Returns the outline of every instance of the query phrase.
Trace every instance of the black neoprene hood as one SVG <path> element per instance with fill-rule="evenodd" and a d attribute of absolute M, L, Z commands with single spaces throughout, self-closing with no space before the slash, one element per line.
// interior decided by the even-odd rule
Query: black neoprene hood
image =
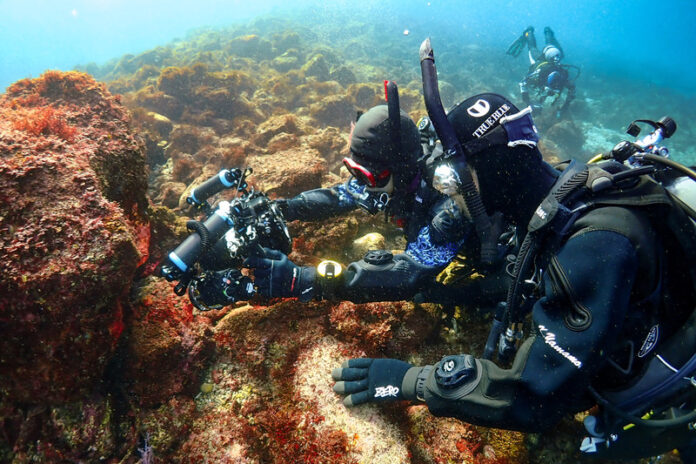
<path fill-rule="evenodd" d="M 538 149 L 521 146 L 510 147 L 505 144 L 499 144 L 467 157 L 467 163 L 476 171 L 482 200 L 489 215 L 497 210 L 513 221 L 526 224 L 534 209 L 544 197 L 557 177 L 557 173 L 544 161 Z M 447 117 L 453 126 L 458 139 L 461 144 L 486 136 L 499 126 L 501 118 L 519 113 L 519 109 L 507 99 L 497 94 L 485 93 L 470 97 L 449 110 Z"/>
<path fill-rule="evenodd" d="M 371 167 L 396 168 L 404 163 L 415 164 L 421 151 L 420 135 L 416 126 L 406 112 L 400 111 L 402 153 L 397 153 L 393 146 L 389 130 L 388 109 L 386 105 L 380 105 L 372 108 L 362 115 L 356 123 L 353 131 L 350 145 L 351 157 L 360 164 Z"/>

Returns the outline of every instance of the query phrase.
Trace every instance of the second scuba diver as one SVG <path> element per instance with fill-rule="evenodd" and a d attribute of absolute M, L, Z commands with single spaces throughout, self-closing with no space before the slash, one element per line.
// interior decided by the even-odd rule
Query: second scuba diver
<path fill-rule="evenodd" d="M 544 32 L 546 45 L 543 50 L 539 51 L 534 33 L 534 28 L 529 26 L 522 34 L 507 50 L 507 54 L 517 57 L 526 46 L 530 63 L 529 69 L 523 80 L 519 84 L 520 92 L 524 103 L 531 106 L 538 113 L 546 106 L 553 107 L 557 119 L 565 116 L 571 103 L 574 99 L 576 94 L 575 81 L 577 75 L 571 78 L 568 65 L 564 65 L 560 63 L 565 55 L 553 32 L 549 27 L 545 27 Z M 563 91 L 566 95 L 563 100 Z"/>
<path fill-rule="evenodd" d="M 302 301 L 313 299 L 347 300 L 357 302 L 406 300 L 419 293 L 421 301 L 450 302 L 465 295 L 469 303 L 492 304 L 499 299 L 508 283 L 501 265 L 497 267 L 497 278 L 470 280 L 463 291 L 438 283 L 437 276 L 460 254 L 473 257 L 477 255 L 478 243 L 463 205 L 431 187 L 433 142 L 424 144 L 432 149 L 424 151 L 421 138 L 427 138 L 427 118 L 421 132 L 407 114 L 398 109 L 398 95 L 391 97 L 392 107 L 381 105 L 372 108 L 358 117 L 350 137 L 350 156 L 342 161 L 352 176 L 346 183 L 329 188 L 322 188 L 304 192 L 293 198 L 276 201 L 286 220 L 316 221 L 334 217 L 361 208 L 373 214 L 383 211 L 403 232 L 407 240 L 406 252 L 394 255 L 386 250 L 369 251 L 361 260 L 344 267 L 334 261 L 323 261 L 316 267 L 294 265 L 281 251 L 265 249 L 264 256 L 255 255 L 248 258 L 245 265 L 254 269 L 254 282 L 260 294 L 270 297 L 297 297 Z M 201 297 L 207 304 L 225 304 L 224 287 L 208 287 Z M 463 273 L 483 272 L 482 268 L 469 264 L 457 268 Z M 501 245 L 500 256 L 504 256 L 506 247 Z"/>

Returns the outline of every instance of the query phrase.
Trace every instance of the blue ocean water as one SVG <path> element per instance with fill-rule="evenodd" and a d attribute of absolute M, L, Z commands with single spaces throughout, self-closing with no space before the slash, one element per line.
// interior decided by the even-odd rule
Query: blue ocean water
<path fill-rule="evenodd" d="M 190 29 L 203 26 L 220 26 L 271 13 L 279 15 L 300 13 L 308 24 L 328 18 L 359 18 L 400 34 L 405 29 L 419 39 L 444 33 L 461 39 L 462 44 L 476 44 L 504 48 L 528 25 L 536 26 L 539 36 L 544 26 L 553 26 L 569 58 L 587 68 L 665 86 L 693 97 L 696 92 L 696 48 L 692 46 L 696 38 L 696 11 L 691 0 L 652 1 L 636 0 L 561 2 L 550 0 L 517 1 L 501 0 L 335 1 L 330 2 L 266 0 L 249 1 L 235 0 L 164 1 L 102 0 L 1 0 L 0 7 L 3 26 L 0 30 L 0 89 L 18 79 L 38 75 L 46 69 L 70 69 L 77 64 L 100 63 L 127 53 L 137 53 L 184 35 Z"/>
<path fill-rule="evenodd" d="M 503 51 L 529 25 L 536 27 L 538 43 L 543 47 L 543 27 L 552 27 L 565 52 L 565 62 L 581 67 L 582 74 L 577 84 L 580 97 L 593 106 L 621 105 L 629 101 L 635 106 L 645 104 L 644 114 L 625 114 L 625 122 L 639 118 L 656 118 L 676 112 L 679 116 L 681 151 L 689 162 L 696 162 L 696 150 L 692 150 L 689 142 L 696 134 L 692 121 L 696 120 L 696 29 L 696 11 L 691 0 L 668 0 L 659 3 L 647 0 L 575 1 L 536 0 L 523 2 L 511 0 L 381 0 L 297 1 L 265 0 L 134 1 L 130 0 L 0 0 L 0 16 L 3 20 L 0 36 L 0 89 L 21 78 L 38 76 L 46 69 L 69 70 L 78 65 L 101 64 L 128 54 L 138 54 L 159 45 L 165 45 L 197 28 L 242 24 L 260 17 L 290 18 L 313 30 L 326 30 L 329 39 L 338 49 L 356 34 L 356 27 L 340 32 L 343 24 L 348 22 L 365 24 L 358 33 L 378 35 L 389 57 L 397 55 L 418 73 L 418 46 L 424 38 L 431 37 L 436 51 L 479 50 L 476 59 L 500 64 L 500 74 L 495 77 L 509 84 L 490 89 L 510 94 L 517 92 L 517 84 L 529 65 L 523 57 L 513 60 Z M 466 60 L 449 59 L 437 63 L 444 80 L 455 70 L 475 69 L 476 64 Z M 599 125 L 611 125 L 612 130 L 619 130 L 617 122 L 597 121 Z M 469 90 L 459 87 L 460 96 Z"/>

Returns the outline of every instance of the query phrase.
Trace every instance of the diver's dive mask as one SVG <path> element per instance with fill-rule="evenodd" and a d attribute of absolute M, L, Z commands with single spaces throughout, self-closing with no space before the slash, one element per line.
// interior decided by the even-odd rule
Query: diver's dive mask
<path fill-rule="evenodd" d="M 374 169 L 359 163 L 353 159 L 346 156 L 343 160 L 344 165 L 352 176 L 360 183 L 372 189 L 385 187 L 391 180 L 392 174 L 389 169 Z"/>

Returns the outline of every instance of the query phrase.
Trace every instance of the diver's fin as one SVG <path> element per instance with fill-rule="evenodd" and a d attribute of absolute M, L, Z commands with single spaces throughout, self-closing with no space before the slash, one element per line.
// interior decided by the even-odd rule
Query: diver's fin
<path fill-rule="evenodd" d="M 520 55 L 526 45 L 531 41 L 535 43 L 534 36 L 534 27 L 530 26 L 524 30 L 520 37 L 519 37 L 507 48 L 506 54 L 516 57 Z"/>
<path fill-rule="evenodd" d="M 506 54 L 510 55 L 514 57 L 518 57 L 524 48 L 526 44 L 526 39 L 524 35 L 522 35 L 515 40 L 507 49 Z"/>

